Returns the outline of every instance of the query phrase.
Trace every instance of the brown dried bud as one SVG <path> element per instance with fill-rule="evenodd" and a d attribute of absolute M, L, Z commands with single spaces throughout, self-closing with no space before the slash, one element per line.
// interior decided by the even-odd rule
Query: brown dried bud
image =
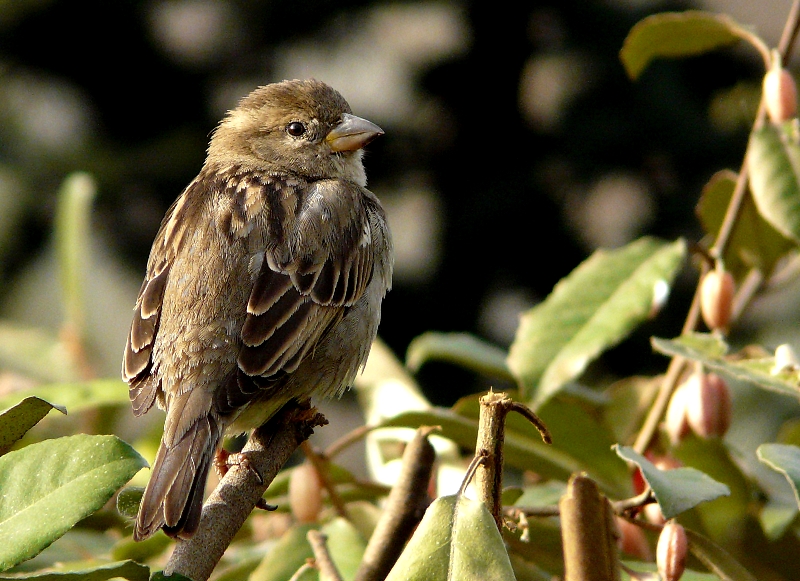
<path fill-rule="evenodd" d="M 620 517 L 616 517 L 616 522 L 620 535 L 618 541 L 619 548 L 624 553 L 630 556 L 638 558 L 644 561 L 652 561 L 652 551 L 645 534 L 642 528 Z"/>
<path fill-rule="evenodd" d="M 663 581 L 678 581 L 684 572 L 688 553 L 688 540 L 684 527 L 672 521 L 663 526 L 657 545 L 656 558 L 658 571 Z"/>
<path fill-rule="evenodd" d="M 322 484 L 319 476 L 314 466 L 307 461 L 293 469 L 290 478 L 288 494 L 291 511 L 297 521 L 301 523 L 312 523 L 317 521 L 322 507 Z"/>
<path fill-rule="evenodd" d="M 732 401 L 727 383 L 719 376 L 713 373 L 705 373 L 699 372 L 693 374 L 686 383 L 687 395 L 687 419 L 690 427 L 697 435 L 703 438 L 720 437 L 724 436 L 730 426 L 732 414 Z"/>
<path fill-rule="evenodd" d="M 717 268 L 706 273 L 701 283 L 700 296 L 701 311 L 704 321 L 710 330 L 726 330 L 729 324 L 731 316 L 734 292 L 734 281 L 732 275 L 718 264 Z"/>
<path fill-rule="evenodd" d="M 795 82 L 790 72 L 781 66 L 778 60 L 763 78 L 763 97 L 768 115 L 772 123 L 781 123 L 795 117 L 797 112 L 797 91 Z"/>

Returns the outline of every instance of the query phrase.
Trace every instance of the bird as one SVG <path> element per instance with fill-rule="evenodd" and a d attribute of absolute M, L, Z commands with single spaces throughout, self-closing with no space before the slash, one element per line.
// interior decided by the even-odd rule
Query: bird
<path fill-rule="evenodd" d="M 382 301 L 391 287 L 393 264 L 392 242 L 384 208 L 367 186 L 362 148 L 384 133 L 378 125 L 355 115 L 341 93 L 319 80 L 283 80 L 256 88 L 225 115 L 212 133 L 203 167 L 167 211 L 153 243 L 135 306 L 122 362 L 122 379 L 127 382 L 133 414 L 140 417 L 155 405 L 166 411 L 163 434 L 134 524 L 133 539 L 144 540 L 162 528 L 168 536 L 187 539 L 198 529 L 207 475 L 224 437 L 257 429 L 289 401 L 341 395 L 364 366 L 380 321 Z"/>

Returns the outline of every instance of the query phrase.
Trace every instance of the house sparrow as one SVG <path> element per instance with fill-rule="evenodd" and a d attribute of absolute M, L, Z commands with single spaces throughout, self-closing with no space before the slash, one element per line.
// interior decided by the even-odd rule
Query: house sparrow
<path fill-rule="evenodd" d="M 347 101 L 329 85 L 313 80 L 293 80 L 259 87 L 230 111 L 213 133 L 204 167 L 167 212 L 152 247 L 124 353 L 122 377 L 127 382 L 134 415 L 142 415 L 156 403 L 166 411 L 164 432 L 134 526 L 134 540 L 143 540 L 162 528 L 170 537 L 190 537 L 198 526 L 207 474 L 223 437 L 261 426 L 288 401 L 341 394 L 365 363 L 380 320 L 381 301 L 391 284 L 393 259 L 391 239 L 382 205 L 367 188 L 361 148 L 384 132 L 375 124 L 353 115 Z"/>

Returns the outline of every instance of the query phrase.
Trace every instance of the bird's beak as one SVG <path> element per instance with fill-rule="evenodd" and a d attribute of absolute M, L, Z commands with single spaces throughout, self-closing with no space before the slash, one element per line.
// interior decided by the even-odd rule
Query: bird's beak
<path fill-rule="evenodd" d="M 377 137 L 384 134 L 383 130 L 375 124 L 365 119 L 346 113 L 342 115 L 342 121 L 328 133 L 325 140 L 334 152 L 351 151 L 355 151 L 362 148 Z"/>

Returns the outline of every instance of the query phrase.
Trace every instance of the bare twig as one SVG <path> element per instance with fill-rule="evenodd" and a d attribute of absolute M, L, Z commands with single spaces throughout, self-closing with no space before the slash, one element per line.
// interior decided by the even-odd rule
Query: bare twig
<path fill-rule="evenodd" d="M 296 572 L 292 576 L 288 581 L 299 581 L 303 576 L 307 572 L 311 570 L 316 569 L 316 565 L 311 558 L 307 562 L 300 566 Z"/>
<path fill-rule="evenodd" d="M 307 534 L 307 538 L 312 548 L 315 558 L 315 562 L 320 574 L 320 581 L 343 581 L 331 557 L 327 547 L 327 538 L 324 534 L 317 530 L 310 530 Z"/>
<path fill-rule="evenodd" d="M 323 456 L 331 460 L 349 446 L 365 438 L 372 430 L 376 429 L 376 426 L 370 425 L 365 425 L 354 429 L 331 443 L 325 450 Z"/>
<path fill-rule="evenodd" d="M 241 464 L 232 466 L 215 490 L 211 494 L 204 505 L 200 523 L 197 532 L 188 540 L 178 540 L 174 551 L 164 569 L 165 574 L 179 573 L 196 581 L 203 581 L 207 579 L 253 508 L 286 461 L 302 442 L 306 440 L 316 427 L 327 423 L 324 417 L 308 406 L 292 402 L 286 406 L 267 423 L 253 433 L 243 451 L 248 460 L 246 465 Z"/>
<path fill-rule="evenodd" d="M 511 404 L 511 399 L 504 393 L 490 392 L 480 398 L 480 411 L 476 453 L 484 456 L 485 460 L 476 470 L 476 485 L 480 501 L 488 508 L 497 525 L 498 530 L 502 531 L 503 523 L 501 504 L 505 418 Z"/>
<path fill-rule="evenodd" d="M 343 500 L 336 489 L 335 483 L 331 480 L 327 464 L 327 460 L 321 457 L 313 448 L 307 440 L 300 445 L 301 448 L 306 457 L 314 467 L 321 482 L 328 495 L 332 505 L 339 516 L 348 519 L 347 509 Z"/>
<path fill-rule="evenodd" d="M 380 581 L 386 577 L 401 553 L 406 542 L 421 519 L 430 501 L 427 491 L 435 458 L 435 450 L 428 440 L 428 436 L 437 428 L 419 427 L 414 438 L 404 450 L 401 473 L 387 500 L 382 514 L 371 537 L 355 577 L 356 581 Z"/>

